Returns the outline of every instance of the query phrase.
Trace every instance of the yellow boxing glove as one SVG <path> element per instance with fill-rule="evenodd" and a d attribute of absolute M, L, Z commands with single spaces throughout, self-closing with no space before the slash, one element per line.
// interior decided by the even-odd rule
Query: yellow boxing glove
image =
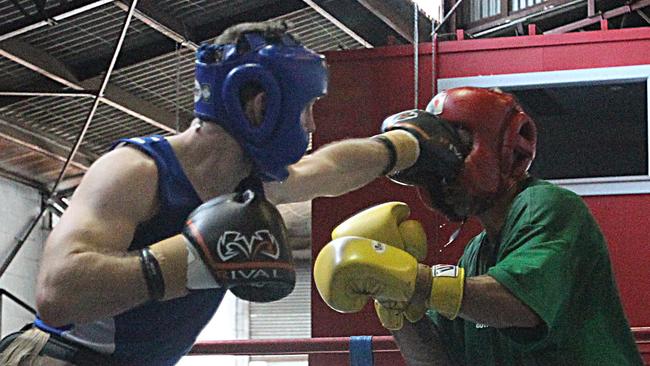
<path fill-rule="evenodd" d="M 406 251 L 419 261 L 423 261 L 426 257 L 427 251 L 427 237 L 421 223 L 415 220 L 407 220 L 410 215 L 410 208 L 406 203 L 394 201 L 381 204 L 368 208 L 350 217 L 333 229 L 332 234 L 332 240 L 345 236 L 357 236 L 375 240 L 398 248 Z"/>
<path fill-rule="evenodd" d="M 314 279 L 319 293 L 323 299 L 332 309 L 346 313 L 360 311 L 371 297 L 381 303 L 412 304 L 424 304 L 424 308 L 432 308 L 451 319 L 455 318 L 459 311 L 462 300 L 464 277 L 464 269 L 451 265 L 439 265 L 432 268 L 418 263 L 414 257 L 402 250 L 373 240 L 359 237 L 342 237 L 327 244 L 318 255 L 314 264 Z"/>
<path fill-rule="evenodd" d="M 332 233 L 332 240 L 345 236 L 359 236 L 375 240 L 404 250 L 415 257 L 417 261 L 422 261 L 426 258 L 427 250 L 427 237 L 421 223 L 415 220 L 407 220 L 411 213 L 408 204 L 401 202 L 394 201 L 377 205 L 366 209 L 352 216 L 337 226 Z M 380 321 L 385 328 L 393 330 L 400 329 L 405 315 L 412 323 L 418 320 L 425 314 L 425 306 L 409 306 L 399 303 L 387 303 L 383 305 L 375 300 L 375 308 Z"/>

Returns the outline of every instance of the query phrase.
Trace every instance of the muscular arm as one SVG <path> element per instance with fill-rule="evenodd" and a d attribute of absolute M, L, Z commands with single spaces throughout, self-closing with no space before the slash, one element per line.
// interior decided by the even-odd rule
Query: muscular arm
<path fill-rule="evenodd" d="M 534 327 L 540 324 L 541 320 L 535 312 L 517 298 L 506 288 L 489 275 L 483 275 L 481 276 L 466 278 L 464 294 L 459 316 L 465 319 L 497 328 L 518 327 Z"/>
<path fill-rule="evenodd" d="M 466 280 L 463 300 L 459 316 L 465 319 L 497 328 L 516 327 L 533 327 L 538 325 L 541 320 L 531 309 L 520 301 L 492 277 L 484 275 L 470 278 Z M 440 334 L 427 316 L 415 323 L 405 322 L 403 328 L 392 332 L 403 356 L 409 366 L 437 366 L 454 365 L 441 341 L 445 334 Z"/>
<path fill-rule="evenodd" d="M 120 148 L 99 159 L 89 170 L 74 195 L 68 208 L 46 241 L 37 283 L 37 308 L 42 319 L 52 325 L 62 325 L 73 322 L 86 322 L 117 314 L 147 301 L 149 297 L 137 253 L 127 251 L 137 225 L 153 215 L 156 209 L 156 190 L 157 172 L 155 163 L 136 150 L 128 148 Z M 174 261 L 167 260 L 165 248 L 182 248 L 178 243 L 164 244 L 162 250 L 154 251 L 164 272 Z"/>
<path fill-rule="evenodd" d="M 265 190 L 270 201 L 278 204 L 283 203 L 305 201 L 321 196 L 337 196 L 361 187 L 379 176 L 388 162 L 389 156 L 385 148 L 381 143 L 368 139 L 349 139 L 327 145 L 304 157 L 298 162 L 288 168 L 290 173 L 288 179 L 282 182 L 274 182 L 265 184 Z"/>
<path fill-rule="evenodd" d="M 378 177 L 389 163 L 389 152 L 383 144 L 373 139 L 366 138 L 343 140 L 326 145 L 289 167 L 289 178 L 283 182 L 266 183 L 265 188 L 268 199 L 276 204 L 305 201 L 318 197 L 327 196 L 337 196 L 362 187 Z M 408 153 L 398 153 L 398 165 L 403 164 L 402 168 L 410 166 L 417 156 L 411 151 L 417 151 L 417 140 L 406 133 L 398 136 L 397 145 L 398 151 L 408 151 Z"/>

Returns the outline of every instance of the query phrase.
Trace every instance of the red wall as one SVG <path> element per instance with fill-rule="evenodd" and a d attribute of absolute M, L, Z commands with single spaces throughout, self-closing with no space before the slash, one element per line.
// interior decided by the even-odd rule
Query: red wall
<path fill-rule="evenodd" d="M 562 70 L 615 66 L 650 64 L 650 28 L 639 28 L 554 35 L 544 35 L 440 42 L 437 63 L 438 78 Z M 388 115 L 413 107 L 413 67 L 412 46 L 400 46 L 357 51 L 336 52 L 328 55 L 331 75 L 330 92 L 316 107 L 317 130 L 313 139 L 316 147 L 341 138 L 367 136 L 377 133 L 381 121 Z M 650 312 L 645 309 L 650 302 L 650 264 L 648 247 L 650 195 L 585 197 L 608 239 L 614 268 L 626 312 L 633 327 L 650 327 Z M 471 221 L 458 241 L 445 249 L 441 248 L 455 227 L 453 223 L 440 228 L 446 221 L 420 204 L 415 190 L 394 184 L 383 178 L 359 190 L 340 197 L 318 199 L 313 202 L 312 234 L 314 258 L 330 237 L 331 229 L 342 220 L 356 212 L 373 204 L 393 200 L 405 201 L 411 205 L 414 217 L 424 222 L 431 244 L 427 264 L 455 262 L 468 239 L 480 230 L 478 224 Z M 327 307 L 312 285 L 312 337 L 389 334 L 378 324 L 373 309 L 369 305 L 360 314 L 338 314 Z M 431 44 L 424 44 L 420 47 L 419 94 L 419 107 L 423 108 L 432 96 L 431 67 Z M 311 355 L 310 365 L 343 365 L 348 363 L 347 355 Z M 375 359 L 376 365 L 403 365 L 399 354 L 383 353 Z M 646 355 L 650 360 L 650 349 Z"/>

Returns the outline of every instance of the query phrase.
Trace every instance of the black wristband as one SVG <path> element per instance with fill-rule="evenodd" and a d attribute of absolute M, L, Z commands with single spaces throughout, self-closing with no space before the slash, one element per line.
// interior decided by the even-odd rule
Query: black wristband
<path fill-rule="evenodd" d="M 165 284 L 161 269 L 158 261 L 148 247 L 145 247 L 140 250 L 140 262 L 145 279 L 150 300 L 158 301 L 164 297 L 165 289 Z"/>
<path fill-rule="evenodd" d="M 382 143 L 386 148 L 389 154 L 389 161 L 385 168 L 380 175 L 386 175 L 392 171 L 395 167 L 397 162 L 397 153 L 396 148 L 392 141 L 388 138 L 382 135 L 376 135 L 371 138 Z"/>

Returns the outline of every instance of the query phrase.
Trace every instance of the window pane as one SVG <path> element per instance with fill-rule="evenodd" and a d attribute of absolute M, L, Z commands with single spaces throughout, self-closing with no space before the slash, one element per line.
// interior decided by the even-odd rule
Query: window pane
<path fill-rule="evenodd" d="M 537 122 L 538 130 L 538 141 L 537 156 L 530 171 L 535 175 L 547 179 L 609 177 L 648 175 L 648 131 L 647 80 L 640 80 L 635 82 L 611 82 L 587 85 L 531 87 L 512 89 L 502 88 L 515 94 L 521 103 Z"/>

